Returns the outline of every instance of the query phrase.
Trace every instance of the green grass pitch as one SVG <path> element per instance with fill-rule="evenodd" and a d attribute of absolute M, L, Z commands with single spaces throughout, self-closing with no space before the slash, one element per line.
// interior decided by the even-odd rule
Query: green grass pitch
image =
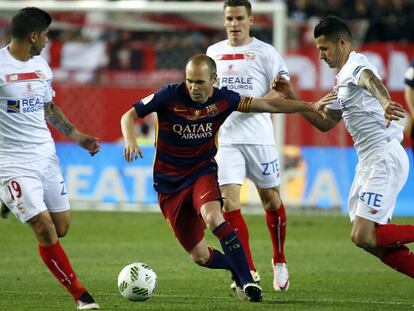
<path fill-rule="evenodd" d="M 285 310 L 388 310 L 413 310 L 414 296 L 414 284 L 413 280 L 388 268 L 377 259 L 352 245 L 349 237 L 350 225 L 346 216 L 288 213 L 286 252 L 291 280 L 289 292 L 277 293 L 272 290 L 271 244 L 263 215 L 247 215 L 246 220 L 250 229 L 250 236 L 254 259 L 262 278 L 264 301 L 258 304 L 238 300 L 236 296 L 230 289 L 230 276 L 226 271 L 205 269 L 195 265 L 176 241 L 160 213 L 83 212 L 75 211 L 72 215 L 72 225 L 68 236 L 61 240 L 79 277 L 100 304 L 103 310 L 169 310 Z M 0 310 L 76 310 L 73 300 L 50 274 L 38 256 L 36 242 L 28 227 L 20 224 L 15 218 L 0 221 Z M 144 302 L 129 302 L 120 295 L 117 288 L 117 276 L 123 266 L 135 261 L 146 262 L 155 269 L 158 276 L 158 286 L 155 296 Z M 414 223 L 414 218 L 396 218 L 394 223 Z M 219 247 L 219 242 L 208 232 L 207 237 L 213 246 Z"/>

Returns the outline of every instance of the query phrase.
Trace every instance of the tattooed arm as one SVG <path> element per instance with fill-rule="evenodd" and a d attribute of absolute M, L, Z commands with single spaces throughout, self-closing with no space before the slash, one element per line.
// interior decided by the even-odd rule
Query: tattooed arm
<path fill-rule="evenodd" d="M 61 109 L 57 106 L 56 106 L 54 102 L 49 102 L 44 104 L 45 119 L 50 125 L 66 136 L 76 140 L 74 136 L 74 131 L 76 130 L 74 126 L 66 117 Z"/>
<path fill-rule="evenodd" d="M 81 133 L 67 118 L 64 114 L 62 110 L 52 101 L 44 104 L 45 119 L 50 125 L 66 136 L 72 139 L 78 143 L 82 147 L 88 150 L 92 156 L 98 152 L 100 148 L 98 138 Z"/>
<path fill-rule="evenodd" d="M 404 118 L 405 114 L 404 110 L 400 104 L 396 102 L 392 101 L 390 96 L 382 81 L 369 69 L 365 69 L 361 74 L 358 82 L 358 86 L 367 90 L 371 95 L 377 99 L 383 108 L 385 113 L 384 114 L 387 121 L 387 128 L 392 120 L 399 120 L 400 118 Z"/>

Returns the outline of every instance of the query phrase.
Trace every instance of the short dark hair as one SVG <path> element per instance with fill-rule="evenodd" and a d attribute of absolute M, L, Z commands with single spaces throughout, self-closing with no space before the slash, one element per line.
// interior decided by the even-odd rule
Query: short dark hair
<path fill-rule="evenodd" d="M 330 16 L 320 21 L 314 30 L 314 37 L 315 39 L 321 36 L 325 36 L 329 41 L 336 41 L 339 37 L 343 37 L 349 41 L 352 39 L 352 34 L 350 30 L 345 21 L 335 16 Z"/>
<path fill-rule="evenodd" d="M 217 69 L 215 61 L 210 57 L 205 54 L 200 54 L 190 57 L 188 60 L 185 67 L 188 67 L 187 66 L 190 62 L 195 64 L 196 65 L 206 64 L 208 67 L 210 72 L 210 76 L 212 77 L 217 74 Z"/>
<path fill-rule="evenodd" d="M 228 7 L 233 7 L 244 6 L 246 9 L 248 16 L 251 16 L 252 14 L 252 8 L 251 3 L 247 0 L 227 0 L 224 2 L 223 9 L 225 9 Z"/>
<path fill-rule="evenodd" d="M 10 30 L 12 38 L 23 39 L 27 37 L 30 33 L 35 32 L 40 32 L 46 30 L 52 22 L 51 16 L 46 12 L 38 8 L 34 7 L 27 7 L 18 11 L 13 17 L 11 21 L 11 30 Z"/>

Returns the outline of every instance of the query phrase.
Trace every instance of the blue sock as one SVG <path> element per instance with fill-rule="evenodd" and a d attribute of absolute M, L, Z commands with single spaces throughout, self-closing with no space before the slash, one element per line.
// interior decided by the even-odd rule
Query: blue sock
<path fill-rule="evenodd" d="M 225 221 L 213 230 L 213 234 L 217 236 L 220 241 L 223 250 L 225 255 L 230 263 L 235 274 L 238 278 L 240 282 L 239 286 L 248 283 L 253 282 L 253 281 L 248 264 L 244 250 L 239 239 L 230 224 Z"/>
<path fill-rule="evenodd" d="M 221 269 L 232 270 L 232 268 L 231 264 L 228 259 L 224 254 L 217 250 L 209 247 L 210 254 L 210 258 L 209 259 L 203 266 L 207 267 L 211 269 Z"/>
<path fill-rule="evenodd" d="M 232 277 L 232 278 L 236 283 L 237 285 L 241 287 L 241 284 L 239 278 L 236 273 L 235 273 L 231 264 L 226 255 L 217 250 L 210 247 L 209 248 L 210 256 L 208 261 L 204 264 L 202 266 L 212 269 L 223 269 L 231 271 Z"/>

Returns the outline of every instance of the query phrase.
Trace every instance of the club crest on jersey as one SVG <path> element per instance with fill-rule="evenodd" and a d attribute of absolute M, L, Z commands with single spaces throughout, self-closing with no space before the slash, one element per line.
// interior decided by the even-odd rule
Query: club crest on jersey
<path fill-rule="evenodd" d="M 255 56 L 256 56 L 254 51 L 248 51 L 244 53 L 244 59 L 247 60 L 255 60 Z"/>
<path fill-rule="evenodd" d="M 32 87 L 31 83 L 27 83 L 26 87 L 27 91 L 27 94 L 31 94 L 32 92 Z"/>
<path fill-rule="evenodd" d="M 209 116 L 213 116 L 217 115 L 219 111 L 216 105 L 215 104 L 211 104 L 213 105 L 210 105 L 206 107 L 208 117 Z"/>
<path fill-rule="evenodd" d="M 230 64 L 227 66 L 227 70 L 224 71 L 224 74 L 227 75 L 232 75 L 236 74 L 236 72 L 234 64 Z M 220 83 L 219 79 L 218 78 L 218 83 Z"/>

